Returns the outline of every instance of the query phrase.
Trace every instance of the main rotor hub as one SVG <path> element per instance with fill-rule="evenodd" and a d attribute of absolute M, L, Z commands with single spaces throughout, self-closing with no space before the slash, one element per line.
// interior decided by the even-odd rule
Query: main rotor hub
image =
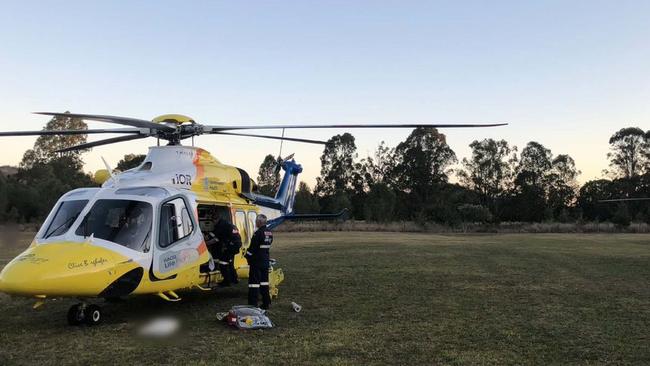
<path fill-rule="evenodd" d="M 169 141 L 169 145 L 180 145 L 180 140 L 200 134 L 203 131 L 198 131 L 196 123 L 191 117 L 178 114 L 167 114 L 153 118 L 152 122 L 175 128 L 175 131 L 171 132 L 165 131 L 158 131 L 156 137 Z"/>
<path fill-rule="evenodd" d="M 166 114 L 153 118 L 152 122 L 156 123 L 165 124 L 173 124 L 180 125 L 188 123 L 191 124 L 196 124 L 195 120 L 188 116 L 177 114 Z"/>

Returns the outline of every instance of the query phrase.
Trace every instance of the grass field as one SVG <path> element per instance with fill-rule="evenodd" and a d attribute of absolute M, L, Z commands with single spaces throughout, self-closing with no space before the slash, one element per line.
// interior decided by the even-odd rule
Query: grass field
<path fill-rule="evenodd" d="M 622 234 L 610 235 L 515 234 L 509 235 L 443 235 L 383 233 L 336 233 L 277 233 L 273 254 L 287 275 L 278 299 L 272 306 L 271 317 L 277 326 L 273 330 L 247 332 L 230 329 L 215 320 L 215 314 L 245 301 L 245 284 L 215 293 L 184 293 L 182 303 L 167 303 L 155 297 L 136 297 L 121 303 L 105 304 L 106 322 L 98 327 L 69 327 L 64 318 L 72 299 L 52 301 L 36 311 L 31 309 L 32 301 L 0 295 L 0 364 L 220 364 L 412 364 L 515 364 L 650 364 L 650 236 Z M 158 310 L 173 314 L 182 320 L 183 332 L 171 340 L 160 342 L 143 341 L 135 336 L 138 322 Z M 18 247 L 0 244 L 0 267 L 19 251 Z M 291 312 L 290 301 L 303 305 L 302 313 Z"/>

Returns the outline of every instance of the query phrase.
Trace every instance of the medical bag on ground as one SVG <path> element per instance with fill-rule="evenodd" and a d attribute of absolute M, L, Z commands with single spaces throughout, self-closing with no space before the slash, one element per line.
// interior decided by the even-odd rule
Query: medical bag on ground
<path fill-rule="evenodd" d="M 256 307 L 247 305 L 237 305 L 232 307 L 228 313 L 221 313 L 216 316 L 220 320 L 224 320 L 227 324 L 235 327 L 239 329 L 268 329 L 273 327 L 272 322 L 266 314 L 266 311 Z"/>

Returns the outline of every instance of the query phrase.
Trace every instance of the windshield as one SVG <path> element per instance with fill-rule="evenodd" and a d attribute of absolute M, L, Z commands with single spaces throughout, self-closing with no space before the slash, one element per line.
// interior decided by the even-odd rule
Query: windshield
<path fill-rule="evenodd" d="M 43 238 L 47 238 L 55 236 L 59 236 L 65 234 L 88 202 L 88 200 L 71 200 L 69 201 L 65 201 L 60 204 L 43 237 Z"/>
<path fill-rule="evenodd" d="M 140 252 L 148 252 L 150 247 L 152 222 L 152 206 L 146 202 L 130 200 L 125 200 L 103 199 L 96 202 L 86 216 L 76 232 L 76 234 L 84 237 L 92 235 L 96 238 L 107 240 Z"/>

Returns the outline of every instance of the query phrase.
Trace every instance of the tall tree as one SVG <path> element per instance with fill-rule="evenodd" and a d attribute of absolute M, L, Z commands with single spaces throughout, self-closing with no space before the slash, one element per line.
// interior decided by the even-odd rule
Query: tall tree
<path fill-rule="evenodd" d="M 619 177 L 628 178 L 632 178 L 638 175 L 642 174 L 650 156 L 650 131 L 646 132 L 637 127 L 629 127 L 620 129 L 609 138 L 610 152 L 607 156 L 610 160 L 610 165 L 614 170 L 614 174 Z"/>
<path fill-rule="evenodd" d="M 396 159 L 396 164 L 394 172 L 399 189 L 415 193 L 425 200 L 433 190 L 437 189 L 439 185 L 448 181 L 448 167 L 457 161 L 455 153 L 447 144 L 445 135 L 440 133 L 436 129 L 417 127 L 406 139 L 397 146 L 395 151 Z"/>
<path fill-rule="evenodd" d="M 64 153 L 56 153 L 57 150 L 83 143 L 87 141 L 87 135 L 58 136 L 40 136 L 36 141 L 33 148 L 25 152 L 19 170 L 11 179 L 9 201 L 8 206 L 20 219 L 26 221 L 39 220 L 43 218 L 62 194 L 76 188 L 95 185 L 91 177 L 83 171 L 83 162 L 80 156 L 83 151 L 72 151 Z M 88 127 L 82 120 L 74 118 L 57 116 L 52 118 L 46 125 L 45 130 L 64 130 L 69 129 L 84 130 Z"/>
<path fill-rule="evenodd" d="M 332 195 L 352 188 L 355 176 L 356 169 L 354 160 L 357 158 L 355 139 L 349 132 L 342 135 L 337 135 L 329 139 L 321 157 L 321 176 L 317 178 L 316 193 L 321 196 L 326 195 Z"/>
<path fill-rule="evenodd" d="M 117 163 L 116 169 L 122 172 L 139 166 L 143 162 L 147 155 L 141 154 L 127 154 Z"/>
<path fill-rule="evenodd" d="M 545 219 L 551 219 L 553 212 L 547 205 L 548 181 L 547 179 L 552 169 L 552 155 L 551 151 L 538 142 L 530 141 L 522 151 L 519 158 L 511 203 L 512 207 L 510 209 L 513 215 L 508 219 L 519 219 L 523 221 L 541 221 Z"/>
<path fill-rule="evenodd" d="M 279 171 L 277 168 L 277 162 L 273 155 L 269 154 L 265 156 L 265 157 L 259 168 L 258 175 L 258 184 L 260 193 L 269 196 L 274 196 L 277 191 L 279 187 L 280 181 L 280 176 Z"/>
<path fill-rule="evenodd" d="M 365 171 L 368 175 L 368 184 L 371 185 L 381 183 L 392 185 L 392 173 L 396 164 L 395 149 L 387 147 L 384 141 L 382 141 L 375 151 L 372 157 L 368 157 L 365 161 Z"/>
<path fill-rule="evenodd" d="M 512 150 L 505 140 L 485 139 L 481 141 L 474 140 L 469 146 L 472 148 L 472 155 L 470 159 L 464 158 L 462 162 L 464 169 L 458 172 L 458 177 L 463 184 L 477 191 L 483 198 L 486 204 L 490 204 L 505 192 L 511 183 L 513 176 L 512 167 L 509 160 Z"/>
<path fill-rule="evenodd" d="M 521 152 L 518 167 L 517 179 L 520 185 L 526 184 L 540 187 L 544 184 L 543 180 L 552 168 L 552 155 L 551 151 L 538 142 L 532 141 L 531 140 Z"/>
<path fill-rule="evenodd" d="M 84 151 L 80 150 L 61 153 L 56 153 L 57 150 L 81 144 L 87 142 L 87 134 L 82 135 L 46 135 L 38 137 L 33 148 L 26 151 L 21 162 L 20 166 L 26 168 L 30 168 L 37 163 L 45 163 L 59 157 L 68 157 L 81 162 L 80 155 Z M 78 118 L 55 116 L 46 124 L 44 130 L 87 130 L 87 124 L 82 120 Z"/>
<path fill-rule="evenodd" d="M 83 165 L 78 156 L 64 156 L 44 162 L 37 161 L 29 168 L 21 167 L 18 172 L 12 177 L 14 192 L 10 196 L 10 206 L 18 210 L 22 219 L 26 221 L 38 220 L 43 219 L 61 195 L 75 188 L 92 186 L 96 185 L 90 176 L 82 171 Z"/>
<path fill-rule="evenodd" d="M 576 167 L 574 159 L 564 153 L 554 158 L 552 162 L 552 168 L 550 173 L 547 178 L 548 200 L 548 205 L 553 211 L 555 217 L 566 216 L 567 210 L 574 204 L 577 197 L 578 185 L 576 180 L 580 172 Z M 565 215 L 561 215 L 564 211 Z"/>

